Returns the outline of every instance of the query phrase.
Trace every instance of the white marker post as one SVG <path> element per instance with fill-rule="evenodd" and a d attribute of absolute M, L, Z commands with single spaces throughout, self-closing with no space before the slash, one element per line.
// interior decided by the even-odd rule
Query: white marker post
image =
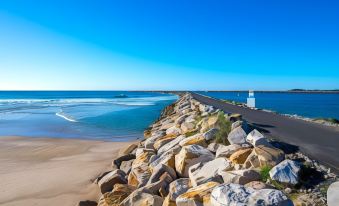
<path fill-rule="evenodd" d="M 251 108 L 255 108 L 255 104 L 254 91 L 253 90 L 249 90 L 249 95 L 247 99 L 247 106 Z"/>

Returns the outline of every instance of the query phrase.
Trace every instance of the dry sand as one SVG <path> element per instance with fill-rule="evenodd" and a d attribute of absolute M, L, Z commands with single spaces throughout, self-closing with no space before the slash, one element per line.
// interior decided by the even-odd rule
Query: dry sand
<path fill-rule="evenodd" d="M 99 193 L 98 187 L 91 182 L 101 172 L 109 170 L 112 159 L 116 156 L 119 149 L 129 143 L 117 142 L 107 142 L 65 139 L 43 138 L 13 137 L 0 137 L 0 205 L 13 206 L 28 206 L 32 205 L 37 206 L 61 206 L 75 206 L 79 200 L 97 200 Z"/>

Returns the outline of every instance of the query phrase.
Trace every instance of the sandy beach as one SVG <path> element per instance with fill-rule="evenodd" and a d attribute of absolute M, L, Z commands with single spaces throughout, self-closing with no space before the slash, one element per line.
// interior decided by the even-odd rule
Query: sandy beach
<path fill-rule="evenodd" d="M 28 206 L 33 205 L 38 206 L 42 205 L 57 206 L 71 206 L 76 205 L 79 200 L 98 200 L 99 191 L 96 184 L 91 183 L 101 171 L 102 172 L 109 170 L 112 160 L 117 154 L 120 148 L 127 144 L 123 142 L 108 142 L 67 139 L 43 138 L 13 137 L 0 137 L 0 178 L 1 182 L 0 193 L 0 205 L 13 206 L 19 206 L 23 205 Z"/>

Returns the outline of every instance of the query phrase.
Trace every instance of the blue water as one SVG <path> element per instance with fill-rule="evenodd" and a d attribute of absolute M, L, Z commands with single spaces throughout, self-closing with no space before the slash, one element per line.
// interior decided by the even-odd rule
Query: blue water
<path fill-rule="evenodd" d="M 255 92 L 256 103 L 256 107 L 262 109 L 266 109 L 274 111 L 282 114 L 286 114 L 295 115 L 312 118 L 324 117 L 329 118 L 334 118 L 339 119 L 339 93 L 298 93 L 276 92 Z M 198 92 L 198 93 L 220 99 L 229 100 L 239 102 L 246 103 L 248 95 L 248 92 Z"/>
<path fill-rule="evenodd" d="M 159 116 L 162 109 L 176 100 L 178 96 L 167 94 L 148 92 L 131 92 L 109 91 L 41 91 L 37 92 L 9 91 L 0 91 L 0 136 L 11 135 L 37 137 L 52 137 L 71 138 L 92 139 L 118 141 L 132 140 L 142 136 L 144 130 Z"/>

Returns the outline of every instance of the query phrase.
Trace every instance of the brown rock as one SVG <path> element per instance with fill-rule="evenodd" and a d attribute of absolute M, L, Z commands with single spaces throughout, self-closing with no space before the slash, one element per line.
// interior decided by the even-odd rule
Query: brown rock
<path fill-rule="evenodd" d="M 119 206 L 121 202 L 131 194 L 136 188 L 132 186 L 125 184 L 116 184 L 113 189 L 112 192 L 108 192 L 104 194 L 103 195 L 100 199 L 99 203 L 98 204 L 102 206 Z"/>
<path fill-rule="evenodd" d="M 250 154 L 252 150 L 251 148 L 244 148 L 246 149 L 241 149 L 233 153 L 230 157 L 230 162 L 231 160 L 233 164 L 243 164 L 246 160 L 247 158 Z"/>
<path fill-rule="evenodd" d="M 133 150 L 134 150 L 136 149 L 138 145 L 135 143 L 133 143 L 129 145 L 121 149 L 120 148 L 119 155 L 119 156 L 128 155 L 126 154 L 131 154 Z"/>
<path fill-rule="evenodd" d="M 145 186 L 151 175 L 151 173 L 150 169 L 147 164 L 144 164 L 137 167 L 131 169 L 131 171 L 128 176 L 128 184 L 139 188 L 140 187 Z"/>
<path fill-rule="evenodd" d="M 263 146 L 264 145 L 260 145 L 260 146 L 254 148 L 251 153 L 248 157 L 244 164 L 245 169 L 246 168 L 257 168 L 265 166 L 269 166 L 273 167 L 279 163 L 284 160 L 285 156 L 284 152 L 281 150 L 276 148 Z"/>
<path fill-rule="evenodd" d="M 206 183 L 190 189 L 186 192 L 178 196 L 176 200 L 176 205 L 179 206 L 196 206 L 207 205 L 211 205 L 211 203 L 210 199 L 211 193 L 214 187 L 218 186 L 220 183 L 213 182 L 210 182 Z"/>
<path fill-rule="evenodd" d="M 113 188 L 115 184 L 126 184 L 127 182 L 126 178 L 125 180 L 125 176 L 126 174 L 121 170 L 117 169 L 107 174 L 101 179 L 99 180 L 98 184 L 102 194 L 107 193 L 105 192 L 110 192 Z"/>
<path fill-rule="evenodd" d="M 170 134 L 171 135 L 167 135 L 160 138 L 155 141 L 154 145 L 153 145 L 156 150 L 157 150 L 161 147 L 168 143 L 177 137 L 176 135 Z"/>

